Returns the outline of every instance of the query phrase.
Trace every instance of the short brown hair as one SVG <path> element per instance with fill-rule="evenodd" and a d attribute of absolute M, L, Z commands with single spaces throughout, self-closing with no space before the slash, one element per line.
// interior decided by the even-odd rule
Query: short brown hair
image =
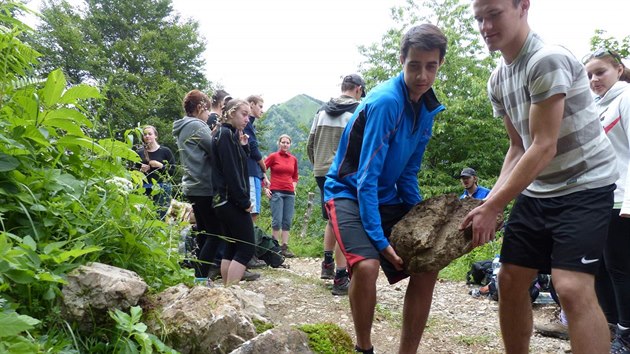
<path fill-rule="evenodd" d="M 246 98 L 246 101 L 251 104 L 252 103 L 258 104 L 264 102 L 264 99 L 259 95 L 251 95 Z"/>
<path fill-rule="evenodd" d="M 440 61 L 443 60 L 446 54 L 447 42 L 447 38 L 437 26 L 430 24 L 423 24 L 411 28 L 411 29 L 406 32 L 401 41 L 401 46 L 400 53 L 403 59 L 406 59 L 409 52 L 410 48 L 415 48 L 424 51 L 430 51 L 438 48 L 440 55 Z"/>

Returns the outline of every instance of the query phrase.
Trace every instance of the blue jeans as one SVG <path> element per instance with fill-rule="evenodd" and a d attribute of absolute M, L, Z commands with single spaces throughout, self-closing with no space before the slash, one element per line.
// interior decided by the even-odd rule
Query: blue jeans
<path fill-rule="evenodd" d="M 270 205 L 272 216 L 272 230 L 278 230 L 289 231 L 291 226 L 294 213 L 295 195 L 279 191 L 272 191 L 272 197 L 271 195 Z"/>

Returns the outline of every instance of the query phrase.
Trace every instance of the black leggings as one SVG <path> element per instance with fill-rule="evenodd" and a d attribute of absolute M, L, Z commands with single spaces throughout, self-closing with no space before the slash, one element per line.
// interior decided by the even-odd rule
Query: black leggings
<path fill-rule="evenodd" d="M 604 250 L 604 255 L 599 272 L 596 277 L 595 284 L 599 302 L 609 323 L 615 324 L 617 323 L 625 327 L 630 327 L 630 218 L 620 218 L 620 209 L 613 209 L 610 222 L 608 236 Z"/>
<path fill-rule="evenodd" d="M 223 259 L 237 262 L 243 265 L 247 264 L 254 254 L 255 250 L 255 244 L 253 222 L 249 212 L 237 207 L 232 202 L 228 202 L 215 209 L 218 217 L 221 221 L 229 239 L 225 244 Z"/>
<path fill-rule="evenodd" d="M 212 196 L 187 196 L 187 199 L 192 203 L 193 211 L 195 216 L 197 228 L 199 232 L 197 236 L 197 242 L 199 246 L 199 250 L 196 258 L 202 262 L 194 262 L 195 277 L 200 278 L 204 278 L 208 276 L 209 268 L 215 257 L 219 248 L 224 241 L 218 235 L 224 234 L 221 224 L 212 205 Z"/>

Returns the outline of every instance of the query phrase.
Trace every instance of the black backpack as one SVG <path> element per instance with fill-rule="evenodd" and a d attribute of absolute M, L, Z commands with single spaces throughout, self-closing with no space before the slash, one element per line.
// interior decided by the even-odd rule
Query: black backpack
<path fill-rule="evenodd" d="M 285 259 L 280 252 L 281 250 L 278 241 L 271 236 L 267 234 L 255 224 L 254 229 L 255 240 L 256 246 L 255 253 L 257 258 L 264 261 L 268 265 L 274 268 L 278 268 L 283 264 Z"/>
<path fill-rule="evenodd" d="M 471 264 L 471 269 L 467 272 L 466 276 L 467 284 L 475 284 L 484 286 L 490 283 L 492 276 L 492 259 L 488 260 L 484 260 L 475 262 Z"/>

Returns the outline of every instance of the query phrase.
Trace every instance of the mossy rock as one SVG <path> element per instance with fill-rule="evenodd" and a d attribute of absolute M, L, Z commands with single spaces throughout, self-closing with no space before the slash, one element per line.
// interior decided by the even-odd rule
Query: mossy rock
<path fill-rule="evenodd" d="M 295 327 L 308 335 L 309 342 L 309 346 L 314 353 L 331 354 L 350 354 L 354 352 L 354 348 L 352 339 L 348 333 L 336 324 L 330 323 L 319 323 L 315 324 L 306 324 Z"/>
<path fill-rule="evenodd" d="M 270 329 L 272 329 L 276 326 L 274 324 L 270 322 L 266 322 L 258 319 L 253 319 L 252 321 L 256 329 L 256 334 L 260 334 Z"/>

